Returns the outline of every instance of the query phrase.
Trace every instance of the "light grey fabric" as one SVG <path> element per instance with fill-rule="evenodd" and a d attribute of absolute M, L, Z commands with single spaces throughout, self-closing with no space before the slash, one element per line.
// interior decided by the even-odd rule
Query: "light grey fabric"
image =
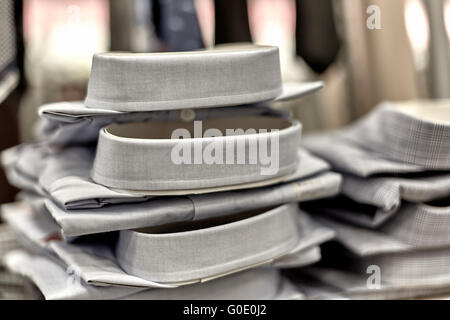
<path fill-rule="evenodd" d="M 396 252 L 373 255 L 365 257 L 356 257 L 343 251 L 339 251 L 333 247 L 334 255 L 340 257 L 340 262 L 335 261 L 336 271 L 341 270 L 347 272 L 365 276 L 367 280 L 373 273 L 369 269 L 376 267 L 379 271 L 379 278 L 383 284 L 409 286 L 431 286 L 446 283 L 447 287 L 450 282 L 449 262 L 450 256 L 450 247 L 437 248 L 417 249 L 412 251 Z M 327 263 L 324 267 L 331 266 Z"/>
<path fill-rule="evenodd" d="M 336 240 L 352 253 L 352 255 L 341 254 L 342 258 L 347 256 L 346 268 L 364 274 L 369 266 L 375 265 L 381 268 L 383 280 L 397 284 L 420 283 L 430 283 L 450 280 L 450 270 L 448 269 L 450 256 L 449 225 L 446 221 L 449 214 L 449 207 L 436 208 L 424 205 L 418 205 L 406 204 L 396 216 L 378 231 L 369 230 L 355 227 L 327 219 L 319 219 L 318 221 L 336 231 Z"/>
<path fill-rule="evenodd" d="M 152 229 L 128 230 L 120 231 L 116 252 L 117 260 L 120 265 L 127 273 L 141 277 L 145 279 L 160 282 L 176 282 L 207 278 L 223 273 L 270 261 L 291 251 L 300 241 L 299 234 L 296 224 L 298 209 L 296 204 L 286 204 L 245 219 L 205 228 L 184 231 L 173 231 L 169 228 L 164 231 L 152 231 Z"/>
<path fill-rule="evenodd" d="M 172 287 L 176 287 L 201 281 L 199 279 L 194 279 L 190 281 L 174 283 L 162 283 L 144 279 L 143 278 L 125 273 L 119 265 L 119 260 L 114 253 L 114 249 L 111 245 L 92 242 L 70 244 L 59 241 L 50 243 L 50 249 L 62 260 L 67 264 L 76 267 L 79 271 L 80 275 L 87 283 L 97 285 L 111 285 L 166 288 Z M 300 215 L 298 221 L 298 228 L 306 232 L 300 232 L 300 240 L 296 246 L 288 253 L 274 261 L 273 265 L 279 267 L 293 267 L 304 266 L 306 262 L 310 257 L 310 249 L 315 247 L 320 244 L 331 239 L 334 234 L 331 230 L 318 225 L 310 223 L 307 216 Z M 230 270 L 230 273 L 235 272 L 240 270 Z M 228 273 L 224 273 L 216 276 L 223 276 Z M 185 261 L 179 261 L 182 265 Z M 144 256 L 148 255 L 140 253 Z M 256 265 L 248 267 L 256 267 Z M 288 266 L 288 261 L 291 261 Z"/>
<path fill-rule="evenodd" d="M 43 164 L 42 158 L 44 154 L 41 147 L 37 145 L 35 146 L 28 145 L 20 147 L 16 146 L 2 151 L 1 156 L 1 163 L 7 179 L 10 184 L 20 189 L 24 189 L 30 191 L 40 194 L 45 194 L 41 187 L 37 182 L 38 172 L 40 172 Z M 28 156 L 24 155 L 25 158 L 31 157 L 30 161 L 21 161 L 24 168 L 21 169 L 19 163 L 19 154 L 36 154 L 33 156 Z"/>
<path fill-rule="evenodd" d="M 313 247 L 303 250 L 301 254 L 295 254 L 283 256 L 276 260 L 273 264 L 274 267 L 278 267 L 286 269 L 291 268 L 297 268 L 306 266 L 314 264 L 321 260 L 321 253 L 320 246 L 313 246 Z M 324 242 L 330 240 L 334 237 L 334 234 L 328 238 L 324 238 Z"/>
<path fill-rule="evenodd" d="M 450 119 L 450 102 L 430 104 L 425 104 L 420 102 L 401 104 L 387 102 L 380 105 L 371 113 L 351 126 L 344 134 L 346 138 L 353 141 L 359 145 L 374 151 L 389 159 L 400 162 L 407 163 L 431 169 L 450 169 Z"/>
<path fill-rule="evenodd" d="M 325 271 L 317 273 L 317 279 L 326 280 L 328 287 L 324 288 L 319 287 L 312 290 L 299 286 L 306 295 L 310 292 L 328 295 L 335 293 L 334 289 L 330 291 L 330 286 L 341 287 L 343 296 L 352 298 L 373 299 L 411 298 L 450 292 L 450 267 L 450 249 L 448 237 L 448 207 L 433 207 L 422 204 L 411 204 L 405 203 L 395 217 L 376 231 L 356 227 L 329 219 L 318 219 L 318 221 L 336 231 L 336 240 L 349 251 L 336 251 L 336 247 L 326 248 L 324 256 L 328 257 L 326 266 L 335 266 Z M 366 287 L 366 282 L 371 274 L 366 272 L 369 266 L 376 266 L 380 268 L 382 284 L 381 289 L 370 289 Z M 335 269 L 339 265 L 346 271 Z M 358 281 L 354 282 L 352 278 Z"/>
<path fill-rule="evenodd" d="M 102 53 L 94 55 L 85 104 L 92 108 L 101 108 L 122 111 L 145 111 L 228 106 L 245 104 L 271 100 L 278 98 L 282 99 L 301 96 L 322 87 L 322 83 L 289 84 L 283 88 L 281 77 L 278 48 L 274 47 L 249 45 L 229 48 L 176 53 L 158 53 L 146 54 Z"/>
<path fill-rule="evenodd" d="M 12 203 L 2 204 L 1 209 L 1 216 L 3 220 L 7 222 L 14 232 L 26 233 L 26 237 L 38 247 L 46 247 L 46 242 L 48 238 L 57 237 L 60 233 L 60 227 L 48 216 L 41 212 L 34 211 L 29 204 L 22 201 Z"/>
<path fill-rule="evenodd" d="M 9 254 L 7 258 L 8 265 L 11 270 L 28 277 L 36 284 L 47 300 L 78 299 L 100 300 L 113 299 L 134 299 L 157 300 L 185 299 L 192 300 L 212 300 L 231 299 L 235 300 L 260 299 L 277 299 L 281 298 L 296 299 L 303 298 L 302 294 L 293 288 L 288 281 L 280 276 L 277 270 L 270 268 L 260 268 L 239 273 L 209 282 L 172 289 L 153 289 L 122 287 L 100 287 L 87 284 L 82 280 L 77 278 L 77 273 L 69 273 L 62 266 L 43 256 L 30 255 L 22 251 L 16 251 Z"/>
<path fill-rule="evenodd" d="M 204 283 L 181 287 L 174 289 L 163 289 L 145 290 L 129 296 L 124 297 L 123 299 L 154 300 L 172 300 L 176 299 L 201 300 L 267 300 L 298 300 L 303 298 L 303 294 L 296 290 L 289 281 L 279 275 L 278 270 L 271 268 L 258 268 L 251 270 L 245 271 L 222 278 L 209 281 Z"/>
<path fill-rule="evenodd" d="M 419 172 L 424 172 L 426 169 L 420 166 L 400 162 L 387 159 L 379 154 L 369 150 L 366 146 L 359 146 L 353 142 L 344 138 L 341 131 L 334 131 L 325 133 L 305 135 L 301 141 L 301 145 L 313 154 L 329 162 L 333 169 L 342 173 L 346 173 L 365 178 L 379 174 L 399 174 Z"/>
<path fill-rule="evenodd" d="M 181 120 L 186 117 L 186 112 L 182 110 L 137 112 L 124 112 L 109 110 L 88 108 L 81 102 L 61 102 L 44 105 L 39 109 L 39 114 L 41 118 L 36 127 L 38 138 L 46 143 L 58 145 L 85 144 L 97 141 L 100 129 L 114 123 L 119 123 L 145 121 L 172 121 Z M 253 104 L 253 105 L 198 109 L 194 111 L 193 109 L 189 110 L 189 120 L 200 120 L 216 118 L 239 116 L 262 115 L 272 116 L 276 115 L 281 116 L 288 117 L 288 113 L 268 107 L 266 104 Z"/>
<path fill-rule="evenodd" d="M 384 280 L 394 284 L 407 284 L 412 283 L 421 284 L 428 284 L 446 282 L 447 284 L 450 280 L 450 247 L 438 248 L 397 253 L 393 254 L 385 254 L 353 260 L 351 262 L 351 269 L 360 272 L 366 272 L 368 266 L 373 265 L 379 266 Z"/>
<path fill-rule="evenodd" d="M 448 200 L 450 193 L 449 157 L 450 149 L 450 105 L 438 103 L 429 106 L 420 102 L 415 105 L 386 103 L 379 106 L 367 116 L 344 130 L 308 137 L 303 140 L 303 145 L 314 154 L 322 156 L 334 169 L 343 173 L 342 195 L 325 202 L 316 202 L 303 208 L 312 213 L 324 213 L 328 216 L 316 217 L 318 221 L 336 231 L 336 241 L 345 248 L 331 244 L 323 248 L 324 266 L 331 268 L 315 274 L 317 278 L 326 282 L 325 296 L 342 293 L 343 297 L 358 298 L 407 298 L 450 291 L 449 249 L 450 245 L 448 218 L 450 214 Z M 368 266 L 378 266 L 381 271 L 382 289 L 376 290 L 366 288 L 366 282 L 370 275 L 367 271 Z M 320 286 L 310 291 L 320 294 Z"/>
<path fill-rule="evenodd" d="M 121 286 L 134 287 L 157 288 L 171 288 L 178 287 L 178 285 L 166 284 L 144 279 L 127 273 L 120 267 L 115 256 L 113 247 L 109 244 L 105 244 L 96 242 L 75 244 L 71 244 L 60 241 L 49 242 L 49 252 L 54 254 L 67 265 L 77 270 L 80 277 L 88 284 L 99 286 Z"/>
<path fill-rule="evenodd" d="M 361 178 L 343 173 L 341 196 L 324 203 L 318 202 L 310 205 L 316 210 L 346 221 L 350 223 L 370 228 L 377 228 L 385 224 L 397 214 L 404 202 L 421 203 L 443 199 L 450 196 L 450 174 L 444 173 L 426 173 L 418 175 L 392 177 L 388 176 L 365 178 Z"/>
<path fill-rule="evenodd" d="M 382 153 L 370 150 L 370 146 L 363 141 L 357 142 L 357 138 L 367 133 L 358 134 L 352 127 L 339 132 L 322 134 L 305 137 L 302 141 L 302 145 L 314 154 L 323 158 L 329 162 L 333 169 L 343 173 L 342 193 L 345 197 L 354 201 L 355 203 L 342 199 L 324 204 L 319 204 L 320 210 L 334 215 L 351 223 L 373 228 L 378 227 L 390 219 L 397 211 L 401 205 L 402 201 L 423 202 L 444 198 L 450 195 L 450 174 L 445 171 L 435 170 L 434 166 L 428 167 L 389 159 Z M 377 114 L 389 113 L 393 107 L 382 105 L 372 112 L 373 116 L 368 116 L 368 119 L 375 119 Z M 433 139 L 443 139 L 438 132 Z M 355 125 L 359 131 L 364 131 L 363 126 Z M 372 135 L 378 134 L 373 130 Z M 427 144 L 427 139 L 422 143 Z M 364 120 L 369 122 L 374 120 Z"/>
<path fill-rule="evenodd" d="M 173 139 L 171 135 L 173 131 L 181 128 L 192 132 L 196 130 L 192 122 L 177 121 L 173 122 L 144 122 L 120 124 L 114 124 L 100 130 L 95 159 L 91 176 L 95 182 L 115 189 L 153 191 L 187 190 L 232 186 L 257 182 L 273 185 L 272 179 L 283 177 L 294 172 L 298 164 L 297 152 L 301 134 L 301 126 L 299 122 L 275 117 L 236 117 L 234 118 L 209 119 L 202 122 L 204 130 L 211 128 L 220 130 L 224 136 L 220 137 L 207 137 L 191 139 Z M 225 130 L 240 129 L 255 129 L 257 133 L 251 134 L 225 135 Z M 174 149 L 177 156 L 188 154 L 188 163 L 178 163 L 174 157 Z M 263 146 L 271 162 L 266 164 L 263 158 Z M 207 161 L 205 154 L 214 154 L 218 158 Z M 227 163 L 230 156 L 232 163 Z M 264 134 L 258 130 L 265 130 Z M 197 157 L 201 158 L 197 164 Z"/>
<path fill-rule="evenodd" d="M 14 175 L 21 179 L 17 186 L 50 197 L 63 208 L 72 209 L 97 208 L 112 204 L 138 202 L 147 201 L 150 197 L 128 192 L 120 192 L 95 183 L 89 178 L 95 151 L 89 148 L 81 147 L 72 147 L 50 152 L 39 145 L 34 147 L 23 145 L 2 154 L 2 158 L 9 158 L 5 167 L 8 177 Z M 309 200 L 319 197 L 324 197 L 337 193 L 340 182 L 340 176 L 331 173 L 321 179 L 316 179 L 304 186 L 300 200 Z M 328 166 L 324 161 L 312 156 L 300 148 L 298 155 L 300 160 L 295 172 L 285 179 L 286 183 L 301 180 L 327 170 Z M 43 152 L 41 170 L 37 176 L 21 175 L 20 171 L 16 170 L 15 165 L 23 152 Z M 295 201 L 291 196 L 297 197 L 298 192 L 294 191 L 295 185 L 291 185 L 288 193 L 290 201 Z M 10 183 L 16 184 L 18 178 L 10 179 Z M 242 194 L 247 194 L 251 190 L 241 190 Z M 276 205 L 279 198 L 273 200 Z M 28 163 L 31 167 L 36 165 Z M 222 193 L 228 195 L 231 193 Z"/>
<path fill-rule="evenodd" d="M 387 211 L 393 210 L 399 207 L 402 201 L 407 201 L 417 203 L 427 202 L 438 199 L 444 198 L 450 195 L 450 173 L 445 172 L 438 174 L 432 174 L 414 175 L 410 177 L 376 177 L 365 179 L 343 174 L 342 194 L 358 202 L 372 205 Z"/>
<path fill-rule="evenodd" d="M 402 208 L 395 217 L 380 228 L 383 233 L 396 236 L 394 237 L 404 242 L 417 247 L 437 247 L 450 245 L 450 207 L 448 203 L 444 206 L 436 206 L 424 204 L 413 204 L 405 203 Z"/>
<path fill-rule="evenodd" d="M 62 209 L 50 200 L 46 200 L 45 203 L 47 209 L 55 220 L 61 227 L 65 236 L 75 236 L 126 229 L 157 225 L 174 222 L 185 221 L 189 221 L 193 219 L 194 213 L 194 209 L 190 200 L 185 198 L 179 198 L 168 201 L 163 199 L 153 200 L 145 202 L 140 205 L 129 205 L 121 204 L 95 209 L 86 209 L 66 210 Z"/>
<path fill-rule="evenodd" d="M 119 266 L 120 259 L 115 256 L 114 249 L 116 241 L 113 237 L 92 238 L 80 238 L 71 243 L 63 242 L 58 236 L 58 231 L 48 216 L 41 212 L 34 212 L 29 204 L 21 202 L 3 206 L 12 209 L 7 212 L 3 209 L 3 216 L 11 226 L 25 247 L 33 252 L 63 261 L 67 265 L 77 270 L 80 278 L 88 284 L 104 286 L 106 285 L 165 288 L 181 286 L 201 281 L 199 279 L 192 279 L 186 282 L 164 283 L 148 280 L 128 274 Z M 278 267 L 288 267 L 303 266 L 310 259 L 311 250 L 320 244 L 331 239 L 334 235 L 333 231 L 314 222 L 306 214 L 302 213 L 295 217 L 292 227 L 297 231 L 297 241 L 287 252 L 273 260 L 274 264 Z M 148 250 L 142 250 L 139 259 L 151 256 Z M 237 272 L 241 270 L 229 270 L 215 276 L 224 276 L 229 273 Z M 230 246 L 225 250 L 236 252 L 241 249 L 238 247 L 234 248 Z M 200 242 L 201 247 L 210 246 L 210 244 Z M 185 260 L 179 260 L 178 264 L 189 263 Z M 275 232 L 270 231 L 265 233 L 265 237 Z M 253 269 L 257 264 L 245 266 Z M 271 261 L 262 261 L 266 264 Z M 193 258 L 188 257 L 188 261 Z M 250 242 L 249 246 L 254 245 Z M 199 255 L 198 259 L 203 258 Z"/>
<path fill-rule="evenodd" d="M 354 253 L 360 256 L 366 256 L 387 253 L 410 251 L 421 249 L 443 247 L 450 246 L 450 207 L 446 206 L 439 207 L 423 204 L 404 203 L 394 217 L 376 230 L 371 230 L 347 224 L 331 219 L 315 215 L 317 220 L 321 223 L 331 228 L 337 232 L 336 239 Z"/>
<path fill-rule="evenodd" d="M 292 202 L 305 202 L 311 200 L 330 197 L 338 193 L 340 184 L 341 178 L 338 174 L 331 172 L 325 172 L 320 174 L 297 180 L 290 182 L 268 187 L 238 191 L 223 192 L 203 195 L 190 195 L 189 197 L 193 202 L 195 209 L 195 219 L 215 216 L 221 213 L 234 213 L 239 211 L 255 209 Z"/>
<path fill-rule="evenodd" d="M 367 281 L 370 274 L 363 274 L 321 267 L 309 267 L 299 272 L 293 276 L 288 277 L 296 286 L 300 290 L 305 294 L 306 299 L 374 299 L 378 300 L 395 299 L 410 299 L 436 296 L 450 293 L 450 281 L 446 281 L 422 283 L 415 283 L 393 284 L 382 280 L 380 288 L 367 287 Z"/>
<path fill-rule="evenodd" d="M 44 164 L 45 150 L 44 146 L 30 144 L 23 149 L 19 158 L 17 158 L 17 162 L 14 165 L 15 170 L 20 174 L 31 179 L 35 179 L 43 169 Z"/>
<path fill-rule="evenodd" d="M 6 154 L 2 153 L 3 158 L 13 158 L 8 160 L 9 165 L 4 166 L 6 172 L 10 183 L 24 190 L 35 192 L 44 196 L 49 195 L 63 206 L 72 207 L 98 207 L 106 204 L 117 203 L 143 201 L 149 197 L 140 196 L 113 191 L 103 186 L 94 183 L 89 177 L 94 155 L 94 149 L 86 147 L 76 147 L 64 149 L 57 151 L 48 149 L 39 143 L 38 145 L 22 145 L 12 149 L 8 149 Z M 25 175 L 15 165 L 22 156 L 23 153 L 37 153 L 34 157 L 34 161 L 40 164 L 40 169 L 35 176 Z M 22 161 L 22 164 L 35 167 L 36 163 Z"/>
<path fill-rule="evenodd" d="M 362 177 L 383 173 L 395 174 L 450 169 L 449 159 L 450 141 L 450 126 L 447 119 L 450 105 L 442 106 L 430 106 L 432 112 L 422 107 L 403 108 L 391 103 L 385 103 L 379 105 L 365 117 L 348 127 L 338 131 L 321 134 L 315 134 L 304 138 L 302 144 L 313 153 L 318 155 L 330 162 L 333 167 L 340 171 Z M 427 111 L 431 113 L 436 119 L 426 115 Z M 439 112 L 445 113 L 439 119 Z"/>
<path fill-rule="evenodd" d="M 429 174 L 415 175 L 411 177 L 374 177 L 366 179 L 344 174 L 341 193 L 357 202 L 374 206 L 378 208 L 373 216 L 369 216 L 350 214 L 343 212 L 338 213 L 340 217 L 353 223 L 357 223 L 365 226 L 374 227 L 380 226 L 387 221 L 397 212 L 404 201 L 419 203 L 440 199 L 450 196 L 450 173 L 441 173 L 437 174 L 427 173 Z"/>
<path fill-rule="evenodd" d="M 411 250 L 415 250 L 413 246 L 402 241 L 376 231 L 357 227 L 330 219 L 319 218 L 314 218 L 320 223 L 332 229 L 336 232 L 336 240 L 356 256 L 364 257 L 389 252 L 391 253 L 396 252 L 402 252 Z"/>
<path fill-rule="evenodd" d="M 70 276 L 62 266 L 43 256 L 32 256 L 22 251 L 11 251 L 5 258 L 8 269 L 31 279 L 40 290 L 47 300 L 78 299 L 114 299 L 126 295 L 132 294 L 144 290 L 141 288 L 107 287 L 100 287 L 90 286 L 78 281 L 78 277 Z"/>
<path fill-rule="evenodd" d="M 16 240 L 13 232 L 11 229 L 11 227 L 6 224 L 0 224 L 0 271 L 3 264 L 3 258 L 6 253 L 11 250 L 18 249 L 20 246 L 18 242 Z M 1 270 L 0 273 L 2 272 Z"/>
<path fill-rule="evenodd" d="M 328 172 L 291 183 L 261 188 L 201 195 L 192 195 L 188 197 L 175 197 L 151 199 L 145 202 L 133 204 L 116 204 L 94 209 L 90 208 L 85 209 L 81 208 L 67 210 L 62 208 L 49 199 L 45 201 L 46 208 L 55 220 L 61 227 L 65 236 L 76 236 L 95 233 L 160 225 L 175 222 L 197 220 L 225 215 L 298 201 L 301 202 L 334 195 L 339 191 L 340 178 L 338 174 Z"/>
<path fill-rule="evenodd" d="M 448 121 L 450 104 L 442 105 L 430 105 L 428 110 L 421 106 L 405 108 L 392 103 L 383 103 L 378 106 L 365 117 L 346 128 L 336 132 L 313 136 L 309 139 L 305 139 L 304 144 L 307 148 L 330 162 L 332 166 L 341 171 L 364 177 L 378 173 L 392 173 L 413 172 L 429 170 L 444 170 L 450 168 L 450 125 Z"/>

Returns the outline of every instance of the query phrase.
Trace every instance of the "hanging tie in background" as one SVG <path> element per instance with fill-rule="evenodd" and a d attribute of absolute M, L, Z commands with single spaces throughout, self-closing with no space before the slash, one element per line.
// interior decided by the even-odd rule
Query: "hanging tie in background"
<path fill-rule="evenodd" d="M 340 45 L 333 17 L 333 8 L 331 0 L 296 0 L 297 21 L 296 24 L 296 49 L 297 55 L 301 57 L 315 72 L 320 74 L 324 72 L 337 58 Z"/>
<path fill-rule="evenodd" d="M 157 36 L 165 45 L 169 51 L 189 51 L 204 48 L 203 40 L 197 16 L 194 0 L 153 0 L 151 4 L 151 18 L 155 27 L 155 31 Z"/>
<path fill-rule="evenodd" d="M 215 8 L 215 44 L 219 44 L 235 42 L 252 42 L 252 39 L 250 31 L 248 15 L 247 1 L 237 0 L 214 0 Z"/>

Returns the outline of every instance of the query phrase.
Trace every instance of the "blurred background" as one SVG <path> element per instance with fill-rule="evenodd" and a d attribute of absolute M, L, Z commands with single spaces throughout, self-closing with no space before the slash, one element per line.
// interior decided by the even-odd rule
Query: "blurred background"
<path fill-rule="evenodd" d="M 435 99 L 450 98 L 450 0 L 166 0 L 0 0 L 0 151 L 17 144 L 34 140 L 33 130 L 39 105 L 50 102 L 84 100 L 93 53 L 106 51 L 151 52 L 196 50 L 224 43 L 245 42 L 279 46 L 282 71 L 284 80 L 322 80 L 327 84 L 323 90 L 306 98 L 277 104 L 275 107 L 291 111 L 303 124 L 304 131 L 335 129 L 344 126 L 365 114 L 381 101 L 390 100 Z M 0 267 L 0 287 L 8 286 L 8 298 L 22 295 L 20 280 L 3 273 Z M 12 202 L 17 191 L 8 185 L 2 171 L 0 171 L 0 203 Z M 0 230 L 0 252 L 15 245 L 13 237 Z"/>
<path fill-rule="evenodd" d="M 326 85 L 325 89 L 307 98 L 287 103 L 279 103 L 276 107 L 289 110 L 303 123 L 305 131 L 332 129 L 341 127 L 365 114 L 378 103 L 385 100 L 433 99 L 450 98 L 450 0 L 169 0 L 0 0 L 0 150 L 24 142 L 33 141 L 33 125 L 37 119 L 37 109 L 41 104 L 65 100 L 84 100 L 92 57 L 95 52 L 108 51 L 150 52 L 194 50 L 232 42 L 249 42 L 279 46 L 284 80 L 324 80 Z M 4 176 L 0 172 L 0 203 L 13 201 L 16 191 L 7 184 Z"/>

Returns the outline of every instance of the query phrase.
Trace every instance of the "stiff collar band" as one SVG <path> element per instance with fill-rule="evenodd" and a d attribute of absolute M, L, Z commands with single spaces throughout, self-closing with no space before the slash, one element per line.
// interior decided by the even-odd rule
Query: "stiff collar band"
<path fill-rule="evenodd" d="M 87 107 L 123 111 L 147 111 L 213 107 L 247 104 L 273 100 L 283 100 L 301 96 L 319 89 L 324 85 L 320 82 L 304 83 L 282 83 L 279 59 L 279 51 L 277 47 L 249 45 L 245 46 L 234 46 L 188 52 L 139 54 L 123 53 L 103 53 L 94 55 L 85 103 Z"/>
<path fill-rule="evenodd" d="M 119 265 L 128 273 L 151 281 L 167 283 L 173 283 L 195 281 L 209 279 L 270 262 L 295 250 L 301 240 L 296 219 L 298 212 L 297 204 L 287 204 L 266 211 L 243 213 L 226 217 L 173 225 L 143 229 L 121 231 L 116 249 L 116 255 Z"/>
<path fill-rule="evenodd" d="M 252 116 L 215 119 L 208 119 L 201 122 L 191 122 L 175 121 L 114 124 L 101 129 L 91 178 L 96 182 L 111 188 L 127 190 L 142 191 L 148 195 L 155 195 L 200 193 L 209 188 L 217 188 L 213 191 L 223 191 L 229 189 L 241 189 L 279 183 L 295 171 L 298 165 L 298 147 L 301 135 L 301 126 L 299 122 L 277 117 Z M 216 136 L 205 137 L 209 132 Z"/>

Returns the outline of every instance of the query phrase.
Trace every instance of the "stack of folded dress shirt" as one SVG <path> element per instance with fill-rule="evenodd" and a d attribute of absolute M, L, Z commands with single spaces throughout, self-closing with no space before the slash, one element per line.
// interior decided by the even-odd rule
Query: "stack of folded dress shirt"
<path fill-rule="evenodd" d="M 274 47 L 244 46 L 183 53 L 131 54 L 106 53 L 94 55 L 86 100 L 82 103 L 59 103 L 42 106 L 40 110 L 39 143 L 22 145 L 2 152 L 2 162 L 9 181 L 22 189 L 18 202 L 2 205 L 2 217 L 14 230 L 26 251 L 11 251 L 4 259 L 9 269 L 30 278 L 47 299 L 288 299 L 301 298 L 302 294 L 280 273 L 279 269 L 306 266 L 321 259 L 319 245 L 333 237 L 334 231 L 314 221 L 297 207 L 299 202 L 334 196 L 339 192 L 341 176 L 330 171 L 327 163 L 313 156 L 299 146 L 301 124 L 283 113 L 270 108 L 266 102 L 303 96 L 320 88 L 322 83 L 281 84 L 278 49 Z"/>
<path fill-rule="evenodd" d="M 309 269 L 301 276 L 297 275 L 297 279 L 309 278 L 311 296 L 341 296 L 353 298 L 410 298 L 450 293 L 450 101 L 417 102 L 383 103 L 366 116 L 349 127 L 337 132 L 313 135 L 304 139 L 302 143 L 311 152 L 327 160 L 335 170 L 343 174 L 342 193 L 330 200 L 314 201 L 302 208 L 316 216 L 316 220 L 336 230 L 336 241 L 324 246 L 323 259 L 319 265 Z"/>

